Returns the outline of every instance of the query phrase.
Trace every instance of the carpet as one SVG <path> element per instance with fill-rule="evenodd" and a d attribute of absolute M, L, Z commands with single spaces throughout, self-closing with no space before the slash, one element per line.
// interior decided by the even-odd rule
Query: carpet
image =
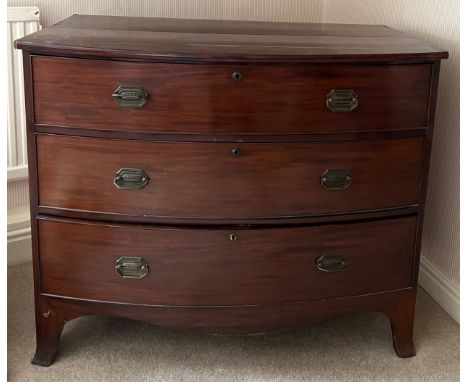
<path fill-rule="evenodd" d="M 382 313 L 351 314 L 327 319 L 298 330 L 251 337 L 208 336 L 195 333 L 161 328 L 141 322 L 112 317 L 82 317 L 67 323 L 63 331 L 61 344 L 54 364 L 48 368 L 37 367 L 30 364 L 35 348 L 32 270 L 30 263 L 8 268 L 8 355 L 7 368 L 9 381 L 53 382 L 80 381 L 117 381 L 220 382 L 243 381 L 267 382 L 274 381 L 395 381 L 442 382 L 459 381 L 459 326 L 421 289 L 418 293 L 414 338 L 417 354 L 414 358 L 400 359 L 394 354 L 389 321 Z"/>

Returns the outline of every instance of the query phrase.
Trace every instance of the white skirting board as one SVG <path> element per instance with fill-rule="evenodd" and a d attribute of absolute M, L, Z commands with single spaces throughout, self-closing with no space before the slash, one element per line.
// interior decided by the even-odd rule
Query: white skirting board
<path fill-rule="evenodd" d="M 440 272 L 429 262 L 422 256 L 420 262 L 419 285 L 458 323 L 460 323 L 460 293 L 441 272 Z"/>
<path fill-rule="evenodd" d="M 420 286 L 458 323 L 460 322 L 460 302 L 459 293 L 444 276 L 431 264 L 425 259 L 421 257 L 419 281 Z M 32 260 L 31 237 L 29 219 L 29 210 L 27 206 L 23 206 L 13 209 L 8 214 L 8 266 L 11 266 L 28 262 Z"/>
<path fill-rule="evenodd" d="M 7 248 L 8 255 L 7 256 L 7 265 L 12 266 L 32 261 L 31 237 L 30 228 L 19 231 L 13 231 L 14 234 L 10 236 L 10 232 L 8 233 Z"/>
<path fill-rule="evenodd" d="M 8 209 L 7 243 L 7 265 L 11 266 L 28 262 L 32 260 L 31 235 L 29 213 L 29 206 L 25 205 Z"/>

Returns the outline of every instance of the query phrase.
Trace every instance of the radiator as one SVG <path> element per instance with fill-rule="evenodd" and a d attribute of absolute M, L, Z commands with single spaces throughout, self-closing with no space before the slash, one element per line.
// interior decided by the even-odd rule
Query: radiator
<path fill-rule="evenodd" d="M 7 175 L 8 181 L 27 178 L 27 156 L 26 133 L 26 121 L 24 105 L 24 90 L 22 60 L 22 52 L 14 49 L 14 40 L 41 29 L 39 22 L 39 9 L 36 7 L 8 7 L 7 16 L 8 28 L 7 26 L 8 70 L 8 100 L 9 104 L 7 112 L 7 158 L 8 171 Z"/>

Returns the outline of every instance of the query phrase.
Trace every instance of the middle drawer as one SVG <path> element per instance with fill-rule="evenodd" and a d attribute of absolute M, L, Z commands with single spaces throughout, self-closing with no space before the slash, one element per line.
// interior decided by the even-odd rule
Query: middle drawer
<path fill-rule="evenodd" d="M 249 219 L 307 216 L 410 206 L 418 204 L 423 138 L 412 138 L 385 140 L 306 143 L 193 143 L 155 142 L 38 134 L 37 140 L 39 205 L 64 209 L 136 216 L 144 216 L 204 219 Z"/>

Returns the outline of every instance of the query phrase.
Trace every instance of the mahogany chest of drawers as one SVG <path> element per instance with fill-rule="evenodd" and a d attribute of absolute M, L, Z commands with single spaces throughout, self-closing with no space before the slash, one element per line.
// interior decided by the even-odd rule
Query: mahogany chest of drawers
<path fill-rule="evenodd" d="M 365 311 L 383 311 L 390 319 L 395 349 L 400 358 L 414 355 L 412 335 L 423 216 L 440 61 L 447 53 L 384 26 L 179 20 L 75 15 L 56 25 L 15 42 L 24 54 L 37 338 L 37 348 L 33 363 L 45 366 L 53 361 L 65 322 L 86 314 L 114 315 L 150 321 L 155 324 L 222 334 L 253 334 L 289 328 L 335 314 Z"/>

